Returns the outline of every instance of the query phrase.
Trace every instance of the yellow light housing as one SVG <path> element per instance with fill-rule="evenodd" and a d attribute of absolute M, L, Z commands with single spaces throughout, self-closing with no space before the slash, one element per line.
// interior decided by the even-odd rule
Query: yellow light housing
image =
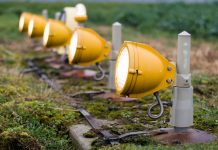
<path fill-rule="evenodd" d="M 42 16 L 37 15 L 33 15 L 29 23 L 28 28 L 28 35 L 33 38 L 38 37 L 42 37 L 44 32 L 44 30 L 47 20 Z"/>
<path fill-rule="evenodd" d="M 19 31 L 22 32 L 28 32 L 28 26 L 32 16 L 33 16 L 33 14 L 25 12 L 23 12 L 20 17 L 19 22 Z"/>
<path fill-rule="evenodd" d="M 162 56 L 154 49 L 148 45 L 134 42 L 128 42 L 124 42 L 124 43 L 119 52 L 116 63 L 115 76 L 115 84 L 116 90 L 119 95 L 133 97 L 141 97 L 149 95 L 154 93 L 169 86 L 173 85 L 175 73 L 176 68 L 174 64 L 170 62 Z"/>
<path fill-rule="evenodd" d="M 88 19 L 86 11 L 86 8 L 84 4 L 78 3 L 80 4 L 78 4 L 75 6 L 76 10 L 75 20 L 78 22 L 84 22 Z"/>
<path fill-rule="evenodd" d="M 94 64 L 101 61 L 105 59 L 109 56 L 111 48 L 111 44 L 105 40 L 93 30 L 88 28 L 76 28 L 73 33 L 68 50 L 68 56 L 70 65 L 71 64 L 77 64 L 85 66 L 88 65 Z"/>
<path fill-rule="evenodd" d="M 66 26 L 63 22 L 56 20 L 54 20 L 50 19 L 46 24 L 43 36 L 43 45 L 48 48 L 53 47 L 59 47 L 64 46 L 68 44 L 70 44 L 69 43 L 72 33 L 71 29 Z"/>

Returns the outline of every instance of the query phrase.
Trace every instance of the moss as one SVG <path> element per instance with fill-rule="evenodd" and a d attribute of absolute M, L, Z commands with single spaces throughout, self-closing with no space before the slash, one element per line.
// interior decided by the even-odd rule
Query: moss
<path fill-rule="evenodd" d="M 86 105 L 87 109 L 87 111 L 91 113 L 92 115 L 97 116 L 101 118 L 105 116 L 104 115 L 107 111 L 107 109 L 105 105 L 100 103 L 98 104 L 99 103 L 95 103 L 95 105 L 90 104 Z"/>
<path fill-rule="evenodd" d="M 0 121 L 5 123 L 1 128 L 3 132 L 9 130 L 14 131 L 13 128 L 17 126 L 22 126 L 21 132 L 26 131 L 34 138 L 39 139 L 39 144 L 48 148 L 51 147 L 55 148 L 62 147 L 66 148 L 70 146 L 70 141 L 68 135 L 68 125 L 73 124 L 79 114 L 72 109 L 68 108 L 59 108 L 56 103 L 51 102 L 36 101 L 12 101 L 1 106 L 1 110 L 0 112 L 1 116 Z"/>
<path fill-rule="evenodd" d="M 77 107 L 85 107 L 94 117 L 103 119 L 116 120 L 116 123 L 102 127 L 109 130 L 113 133 L 118 135 L 132 131 L 149 130 L 164 127 L 168 127 L 169 119 L 169 109 L 165 109 L 164 116 L 156 121 L 147 116 L 147 109 L 150 104 L 154 102 L 154 96 L 152 95 L 133 102 L 111 102 L 101 98 L 94 98 L 91 100 L 87 97 L 78 98 L 78 102 L 74 99 L 66 99 L 58 92 L 54 91 L 41 81 L 31 75 L 26 75 L 22 76 L 19 71 L 26 67 L 26 63 L 21 59 L 38 57 L 51 55 L 49 51 L 33 51 L 31 47 L 26 47 L 26 42 L 23 48 L 18 47 L 23 45 L 19 43 L 10 50 L 4 46 L 0 46 L 0 76 L 0 138 L 5 138 L 0 141 L 4 141 L 3 146 L 7 145 L 13 138 L 19 141 L 15 143 L 28 143 L 32 141 L 37 143 L 41 149 L 72 149 L 72 144 L 68 135 L 68 125 L 80 122 L 81 118 L 74 108 L 68 106 L 72 104 Z M 217 121 L 218 111 L 218 78 L 202 75 L 193 75 L 194 95 L 194 107 L 195 113 L 194 118 L 194 127 L 200 129 L 208 131 L 218 135 Z M 62 87 L 63 93 L 71 93 L 90 90 L 103 90 L 106 84 L 106 80 L 99 82 L 75 78 L 68 78 L 64 79 L 59 76 L 64 70 L 63 68 L 59 69 L 55 69 L 49 66 L 47 62 L 43 60 L 36 60 L 35 62 L 44 69 L 48 76 L 58 80 Z M 193 149 L 214 149 L 218 146 L 216 142 L 210 145 L 194 146 L 182 146 L 178 147 L 164 146 L 156 143 L 148 137 L 142 135 L 123 139 L 120 143 L 133 143 L 131 144 L 123 144 L 111 147 L 110 146 L 104 147 L 106 143 L 102 139 L 98 139 L 93 143 L 94 148 L 98 149 L 102 147 L 106 149 Z M 160 91 L 161 100 L 167 101 L 171 99 L 172 94 L 170 88 Z M 133 29 L 128 28 L 128 36 L 142 38 L 141 33 L 136 33 L 132 36 Z M 95 135 L 90 131 L 83 135 L 90 138 Z M 104 66 L 106 68 L 108 62 L 106 60 Z M 158 110 L 153 111 L 158 113 Z M 98 28 L 99 26 L 94 27 Z"/>
<path fill-rule="evenodd" d="M 97 136 L 96 133 L 91 130 L 90 130 L 82 135 L 85 137 L 88 138 L 93 138 Z"/>
<path fill-rule="evenodd" d="M 1 95 L 0 96 L 0 104 L 7 102 L 8 100 L 5 96 Z"/>
<path fill-rule="evenodd" d="M 0 83 L 0 134 L 1 139 L 0 140 L 1 144 L 0 147 L 6 147 L 6 149 L 34 149 L 34 146 L 45 149 L 71 149 L 71 141 L 69 137 L 68 130 L 68 126 L 76 121 L 79 115 L 72 107 L 66 106 L 62 101 L 54 102 L 58 99 L 60 99 L 61 95 L 54 91 L 50 89 L 48 89 L 47 85 L 30 75 L 22 76 L 19 74 L 18 70 L 6 69 L 1 66 Z M 14 145 L 16 147 L 10 147 L 10 145 Z M 63 98 L 60 100 L 64 100 Z M 17 129 L 19 126 L 19 130 Z"/>
<path fill-rule="evenodd" d="M 156 142 L 151 139 L 152 138 L 144 135 L 136 135 L 138 136 L 133 136 L 125 138 L 121 140 L 121 143 L 133 143 L 139 145 L 145 145 L 156 144 Z"/>
<path fill-rule="evenodd" d="M 18 128 L 11 128 L 10 130 L 2 132 L 0 135 L 0 145 L 1 149 L 15 150 L 19 149 L 26 150 L 40 150 L 41 148 L 41 147 L 37 140 L 30 135 L 26 132 L 24 131 L 20 131 L 16 129 Z"/>

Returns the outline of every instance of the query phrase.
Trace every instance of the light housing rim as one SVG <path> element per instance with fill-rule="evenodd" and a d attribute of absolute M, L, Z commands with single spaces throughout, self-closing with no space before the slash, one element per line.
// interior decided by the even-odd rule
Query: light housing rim
<path fill-rule="evenodd" d="M 70 54 L 70 44 L 73 44 L 71 43 L 69 44 L 68 49 L 68 56 L 69 64 L 78 64 L 82 66 L 86 66 L 95 64 L 106 59 L 110 56 L 111 47 L 111 43 L 102 38 L 99 34 L 92 29 L 88 28 L 80 27 L 76 27 L 71 37 L 71 39 L 76 32 L 78 34 L 78 38 L 77 47 L 74 57 L 72 58 Z M 101 51 L 97 58 L 86 62 L 82 62 L 81 59 L 83 57 L 82 54 L 83 56 L 86 50 L 90 51 L 89 46 L 92 44 L 94 43 L 90 42 L 90 38 L 89 40 L 84 40 L 87 39 L 86 35 L 89 34 L 89 38 L 91 34 L 93 39 L 94 37 L 95 39 L 93 40 L 98 40 L 101 44 Z M 86 45 L 86 44 L 90 44 L 90 45 Z"/>
<path fill-rule="evenodd" d="M 42 38 L 44 33 L 45 25 L 46 27 L 47 20 L 46 18 L 40 15 L 33 15 L 30 20 L 28 27 L 28 36 L 31 38 Z M 30 23 L 32 22 L 33 24 L 31 28 L 31 25 Z"/>
<path fill-rule="evenodd" d="M 127 48 L 129 53 L 129 69 L 126 82 L 125 83 L 122 89 L 119 89 L 117 85 L 116 71 L 117 67 L 117 62 L 116 60 L 115 71 L 115 86 L 117 94 L 122 96 L 126 96 L 138 98 L 153 94 L 154 93 L 169 86 L 172 86 L 175 80 L 176 65 L 171 62 L 170 62 L 165 58 L 158 52 L 153 48 L 150 46 L 145 44 L 128 41 L 125 41 L 120 50 L 118 54 L 117 59 L 119 59 L 120 55 L 120 54 L 124 48 Z M 139 88 L 140 88 L 139 83 L 141 77 L 146 77 L 146 72 L 143 72 L 141 67 L 144 65 L 142 61 L 144 60 L 139 60 L 140 56 L 140 52 L 139 48 L 144 49 L 148 52 L 154 55 L 160 60 L 163 66 L 164 71 L 161 80 L 161 82 L 153 87 L 155 88 L 149 90 L 136 93 L 134 93 L 138 87 Z M 167 82 L 167 79 L 171 79 L 170 83 Z M 168 71 L 168 66 L 170 69 L 170 71 Z"/>
<path fill-rule="evenodd" d="M 70 41 L 73 31 L 65 25 L 62 21 L 51 19 L 49 19 L 46 24 L 44 29 L 43 38 L 43 46 L 47 48 L 56 48 L 63 47 L 69 45 Z"/>
<path fill-rule="evenodd" d="M 28 26 L 31 19 L 33 15 L 32 13 L 26 12 L 22 12 L 19 19 L 19 27 L 18 27 L 20 32 L 27 33 L 28 31 Z M 21 23 L 22 20 L 22 25 Z"/>

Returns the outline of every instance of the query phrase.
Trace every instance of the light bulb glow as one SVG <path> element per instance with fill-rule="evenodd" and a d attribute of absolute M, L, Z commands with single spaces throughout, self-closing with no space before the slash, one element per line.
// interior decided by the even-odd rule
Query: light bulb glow
<path fill-rule="evenodd" d="M 77 48 L 78 40 L 78 34 L 79 33 L 75 32 L 72 37 L 70 43 L 69 49 L 69 53 L 71 60 L 73 60 L 75 56 Z"/>
<path fill-rule="evenodd" d="M 115 83 L 117 86 L 115 87 L 119 88 L 117 89 L 121 91 L 123 88 L 126 82 L 128 74 L 129 62 L 129 53 L 127 48 L 124 48 L 121 52 L 117 60 L 117 64 L 115 72 Z"/>
<path fill-rule="evenodd" d="M 47 45 L 47 44 L 49 37 L 50 24 L 48 23 L 47 22 L 43 36 L 43 45 Z"/>
<path fill-rule="evenodd" d="M 31 20 L 28 27 L 28 34 L 31 35 L 32 35 L 33 30 L 34 26 L 34 20 Z"/>
<path fill-rule="evenodd" d="M 22 31 L 23 30 L 25 21 L 24 16 L 21 16 L 20 20 L 19 21 L 19 30 Z"/>

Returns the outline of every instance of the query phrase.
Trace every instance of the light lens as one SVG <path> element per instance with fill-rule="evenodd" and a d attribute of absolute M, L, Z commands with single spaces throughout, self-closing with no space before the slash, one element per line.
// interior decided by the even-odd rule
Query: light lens
<path fill-rule="evenodd" d="M 34 20 L 31 20 L 28 27 L 28 34 L 31 35 L 33 31 L 34 24 Z"/>
<path fill-rule="evenodd" d="M 123 88 L 126 82 L 128 74 L 129 62 L 129 53 L 127 48 L 126 48 L 122 49 L 122 50 L 117 60 L 117 64 L 115 72 L 115 82 L 117 89 L 117 90 L 121 91 Z"/>
<path fill-rule="evenodd" d="M 78 40 L 78 36 L 77 32 L 74 32 L 74 33 L 71 39 L 69 49 L 69 54 L 72 61 L 74 59 L 77 48 Z"/>
<path fill-rule="evenodd" d="M 47 45 L 47 44 L 49 37 L 50 23 L 47 23 L 44 31 L 43 38 L 43 45 Z"/>
<path fill-rule="evenodd" d="M 25 21 L 24 16 L 21 16 L 20 20 L 19 21 L 19 30 L 22 31 L 23 30 Z"/>

